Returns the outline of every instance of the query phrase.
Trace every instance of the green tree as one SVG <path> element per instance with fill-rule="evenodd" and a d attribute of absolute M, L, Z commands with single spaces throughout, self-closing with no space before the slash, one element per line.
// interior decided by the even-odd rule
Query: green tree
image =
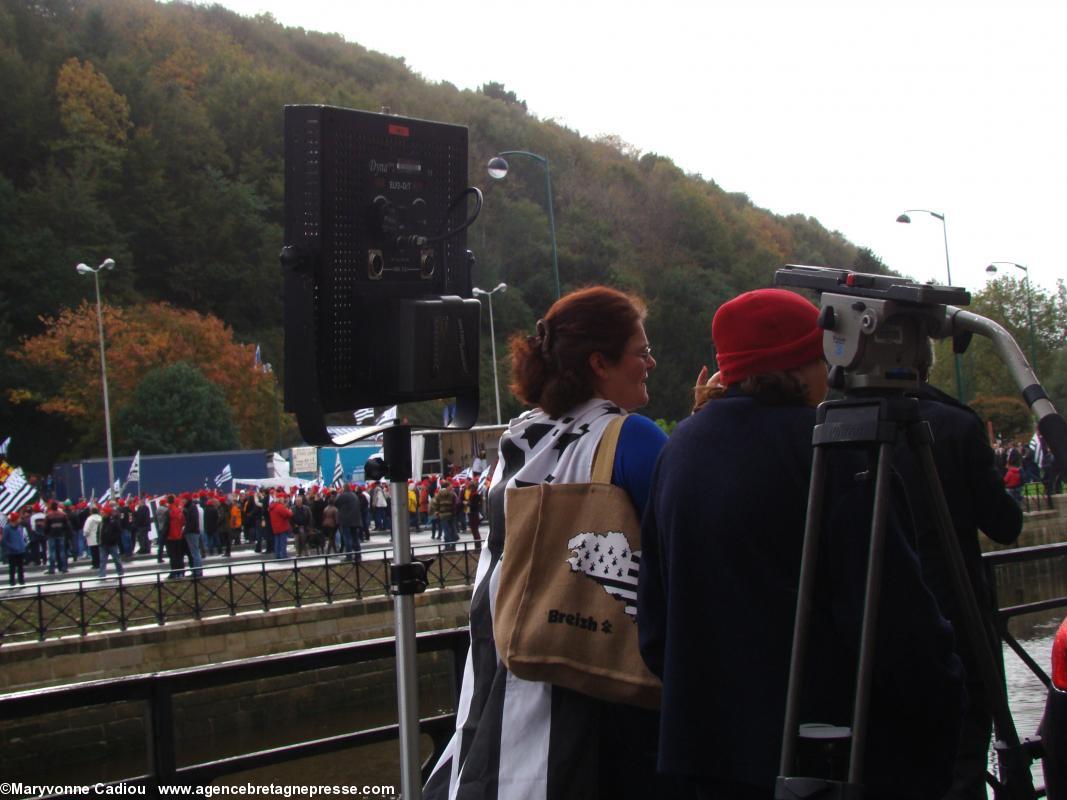
<path fill-rule="evenodd" d="M 222 390 L 206 378 L 200 370 L 183 361 L 178 363 L 149 371 L 137 387 L 130 402 L 121 412 L 118 429 L 122 432 L 121 446 L 128 450 L 139 450 L 145 454 L 172 453 L 227 450 L 239 448 L 238 433 Z"/>

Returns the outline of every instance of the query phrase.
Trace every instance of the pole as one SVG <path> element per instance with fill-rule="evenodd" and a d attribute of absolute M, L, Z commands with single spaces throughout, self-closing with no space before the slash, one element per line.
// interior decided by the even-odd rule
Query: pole
<path fill-rule="evenodd" d="M 100 351 L 106 436 L 108 475 L 108 491 L 114 491 L 114 475 L 112 441 L 110 418 L 105 349 L 104 331 L 102 321 L 102 309 L 99 285 L 99 270 L 93 272 L 98 315 L 98 323 L 100 342 Z"/>
<path fill-rule="evenodd" d="M 416 664 L 415 615 L 413 594 L 399 591 L 394 587 L 396 667 L 402 796 L 407 800 L 421 800 L 421 776 L 419 739 L 418 682 Z M 407 481 L 411 474 L 411 448 L 410 427 L 398 426 L 384 431 L 383 452 L 388 469 L 392 493 L 393 571 L 401 570 L 412 563 L 408 508 Z"/>
<path fill-rule="evenodd" d="M 1035 329 L 1033 311 L 1032 293 L 1028 268 L 1024 267 L 1026 284 L 1029 329 L 1031 369 L 1036 370 L 1036 352 Z"/>
<path fill-rule="evenodd" d="M 958 353 L 954 353 L 954 362 L 957 391 L 957 399 L 962 403 L 966 402 L 963 390 L 962 365 L 962 354 Z M 951 272 L 947 236 L 947 223 L 944 214 L 936 214 L 930 212 L 942 222 L 944 245 L 946 262 L 947 282 L 950 287 L 952 284 Z"/>
<path fill-rule="evenodd" d="M 493 363 L 493 367 L 496 407 L 496 415 L 497 425 L 501 425 L 501 411 L 497 360 L 495 344 L 495 329 L 492 304 L 492 292 L 488 293 L 491 332 L 491 351 Z"/>
<path fill-rule="evenodd" d="M 558 254 L 556 236 L 556 229 L 554 217 L 554 208 L 552 188 L 551 184 L 549 162 L 547 156 L 543 160 L 545 169 L 546 189 L 551 238 L 553 261 L 553 272 L 555 284 L 557 301 L 561 296 L 561 291 L 558 267 Z"/>
<path fill-rule="evenodd" d="M 550 166 L 548 158 L 528 151 L 520 150 L 500 151 L 499 156 L 520 155 L 531 158 L 541 163 L 544 168 L 545 172 L 547 207 L 549 219 L 553 261 L 553 273 L 557 300 L 561 295 L 561 291 L 558 266 L 558 252 L 554 211 L 554 205 L 550 174 Z"/>

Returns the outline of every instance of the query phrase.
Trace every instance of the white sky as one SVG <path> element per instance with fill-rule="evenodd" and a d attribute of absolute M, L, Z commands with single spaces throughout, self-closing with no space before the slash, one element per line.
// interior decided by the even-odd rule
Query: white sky
<path fill-rule="evenodd" d="M 495 80 L 516 93 L 540 119 L 551 118 L 590 137 L 611 132 L 645 151 L 657 152 L 778 214 L 803 213 L 875 252 L 890 266 L 920 280 L 946 281 L 942 225 L 928 214 L 914 214 L 911 226 L 895 223 L 898 213 L 915 207 L 945 213 L 953 284 L 980 289 L 990 260 L 1006 260 L 1029 265 L 1035 283 L 1049 289 L 1066 273 L 1061 228 L 1067 221 L 1067 114 L 1067 3 L 1036 0 L 947 2 L 943 0 L 735 0 L 635 2 L 628 0 L 543 0 L 533 3 L 432 0 L 221 0 L 222 5 L 248 15 L 268 11 L 282 24 L 340 34 L 371 49 L 401 57 L 425 78 L 471 89 Z"/>

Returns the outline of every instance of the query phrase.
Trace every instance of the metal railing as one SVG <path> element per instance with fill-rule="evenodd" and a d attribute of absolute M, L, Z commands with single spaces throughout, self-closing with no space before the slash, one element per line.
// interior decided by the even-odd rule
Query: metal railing
<path fill-rule="evenodd" d="M 0 598 L 0 643 L 42 641 L 52 637 L 120 630 L 133 627 L 236 614 L 253 610 L 266 611 L 389 595 L 389 557 L 384 555 L 355 562 L 345 561 L 343 556 L 316 556 L 230 565 L 204 567 L 210 574 L 170 579 L 168 570 L 141 573 L 111 580 L 92 578 L 37 585 L 32 593 L 21 593 Z M 428 553 L 420 545 L 418 558 L 433 557 L 428 574 L 429 585 L 440 588 L 472 584 L 480 552 L 475 543 L 465 542 L 448 551 L 443 545 Z"/>
<path fill-rule="evenodd" d="M 999 566 L 1028 563 L 1059 557 L 1067 557 L 1067 542 L 983 553 L 983 563 L 994 600 L 996 629 L 1002 643 L 1007 645 L 1047 688 L 1051 685 L 1050 677 L 1045 671 L 1025 650 L 1008 628 L 1008 623 L 1012 618 L 1027 614 L 1067 607 L 1067 596 L 1061 596 L 1001 607 L 997 598 L 997 586 L 994 570 Z"/>
<path fill-rule="evenodd" d="M 1051 487 L 1040 481 L 1031 481 L 1020 486 L 1021 496 L 1020 504 L 1023 511 L 1027 513 L 1053 509 L 1053 503 Z"/>
<path fill-rule="evenodd" d="M 147 771 L 104 785 L 147 786 L 150 794 L 161 785 L 204 785 L 224 776 L 304 758 L 399 739 L 396 723 L 178 767 L 174 701 L 176 695 L 341 666 L 346 666 L 395 657 L 395 642 L 391 637 L 368 641 L 251 658 L 219 664 L 31 690 L 0 696 L 0 722 L 17 721 L 52 713 L 73 711 L 105 703 L 140 702 L 147 704 Z M 466 628 L 417 634 L 417 653 L 451 652 L 453 697 L 458 697 L 458 684 L 470 639 Z M 423 767 L 424 779 L 443 751 L 455 728 L 455 713 L 430 716 L 420 720 L 420 730 L 432 738 L 435 750 Z"/>

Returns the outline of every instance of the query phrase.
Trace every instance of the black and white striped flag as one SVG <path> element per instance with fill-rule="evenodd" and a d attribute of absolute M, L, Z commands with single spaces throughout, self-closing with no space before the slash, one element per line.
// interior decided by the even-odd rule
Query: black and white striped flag
<path fill-rule="evenodd" d="M 227 464 L 217 476 L 215 476 L 214 481 L 216 487 L 221 488 L 227 483 L 233 480 L 232 476 L 231 465 Z"/>
<path fill-rule="evenodd" d="M 137 450 L 125 482 L 126 485 L 132 482 L 140 483 L 140 454 Z"/>
<path fill-rule="evenodd" d="M 354 412 L 354 420 L 358 425 L 362 425 L 374 419 L 375 416 L 373 407 L 369 408 L 365 408 L 359 409 Z"/>
<path fill-rule="evenodd" d="M 21 468 L 12 468 L 5 462 L 0 462 L 0 477 L 2 481 L 0 485 L 0 514 L 6 515 L 21 508 L 33 500 L 38 491 L 32 485 L 27 482 Z"/>
<path fill-rule="evenodd" d="M 335 465 L 331 482 L 331 486 L 336 487 L 343 487 L 345 483 L 343 466 L 341 462 L 339 450 L 335 451 Z"/>

